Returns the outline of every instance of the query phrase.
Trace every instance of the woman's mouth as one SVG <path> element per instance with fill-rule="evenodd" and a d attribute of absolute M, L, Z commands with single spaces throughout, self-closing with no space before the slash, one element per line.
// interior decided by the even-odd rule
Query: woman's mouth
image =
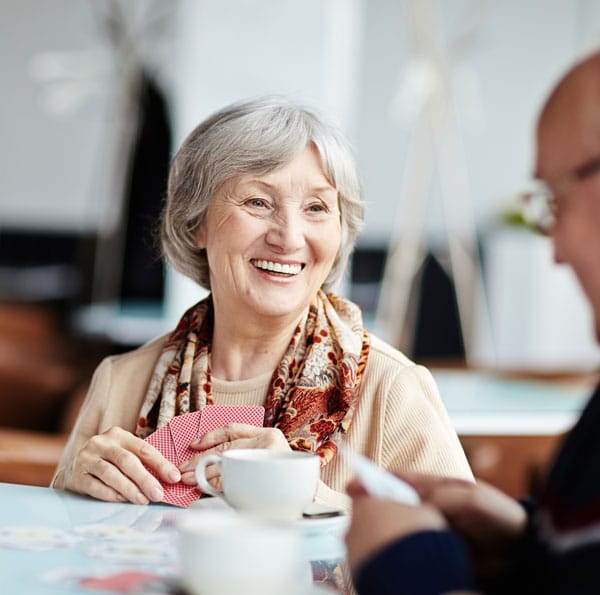
<path fill-rule="evenodd" d="M 286 264 L 267 260 L 251 259 L 251 264 L 257 268 L 268 272 L 286 276 L 293 276 L 299 274 L 303 268 L 303 264 Z"/>

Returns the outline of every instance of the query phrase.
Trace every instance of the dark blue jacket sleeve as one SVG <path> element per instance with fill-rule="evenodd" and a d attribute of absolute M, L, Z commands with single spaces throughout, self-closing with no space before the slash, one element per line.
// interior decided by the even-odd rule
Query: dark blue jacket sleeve
<path fill-rule="evenodd" d="M 449 591 L 474 589 L 475 583 L 466 548 L 458 536 L 448 531 L 426 531 L 410 535 L 387 546 L 360 567 L 354 578 L 356 589 L 360 595 L 437 595 Z"/>

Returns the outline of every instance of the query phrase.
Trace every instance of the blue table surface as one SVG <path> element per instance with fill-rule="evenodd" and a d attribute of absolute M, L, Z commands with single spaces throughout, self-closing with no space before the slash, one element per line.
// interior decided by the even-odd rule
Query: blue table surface
<path fill-rule="evenodd" d="M 176 593 L 178 573 L 175 520 L 180 514 L 194 514 L 192 511 L 165 505 L 138 506 L 131 504 L 113 504 L 62 491 L 46 488 L 0 483 L 0 591 L 3 595 L 72 594 L 90 594 L 103 592 L 83 588 L 81 581 L 86 578 L 105 576 L 131 570 L 147 572 L 161 576 L 153 590 L 145 587 L 142 593 Z M 339 562 L 345 556 L 341 536 L 329 533 L 303 537 L 306 562 L 330 565 Z M 12 535 L 15 529 L 19 532 L 30 531 L 37 537 L 33 543 L 20 547 L 7 541 L 7 534 Z M 42 541 L 57 537 L 57 542 L 44 545 Z"/>

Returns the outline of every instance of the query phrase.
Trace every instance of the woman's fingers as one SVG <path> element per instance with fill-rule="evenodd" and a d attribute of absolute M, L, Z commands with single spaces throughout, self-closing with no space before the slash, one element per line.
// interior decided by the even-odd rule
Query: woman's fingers
<path fill-rule="evenodd" d="M 114 489 L 105 484 L 97 478 L 91 475 L 87 475 L 82 478 L 82 483 L 83 489 L 80 490 L 81 492 L 98 499 L 109 502 L 128 502 L 130 500 Z"/>
<path fill-rule="evenodd" d="M 152 445 L 145 441 L 129 433 L 127 440 L 130 441 L 129 450 L 136 455 L 141 462 L 150 468 L 164 481 L 168 483 L 177 483 L 181 478 L 180 470 L 172 463 L 163 456 L 161 452 Z"/>
<path fill-rule="evenodd" d="M 104 500 L 117 501 L 124 500 L 139 504 L 146 504 L 151 501 L 162 501 L 163 491 L 160 482 L 147 469 L 144 464 L 151 468 L 164 480 L 170 482 L 179 481 L 180 471 L 162 456 L 160 452 L 151 445 L 123 429 L 114 427 L 89 439 L 76 458 L 66 480 L 66 487 Z"/>
<path fill-rule="evenodd" d="M 289 444 L 281 431 L 276 428 L 271 428 L 257 427 L 245 424 L 233 423 L 205 434 L 197 441 L 192 443 L 191 447 L 202 451 L 219 454 L 231 448 L 267 448 L 279 450 L 290 450 Z"/>
<path fill-rule="evenodd" d="M 192 443 L 189 447 L 202 452 L 182 464 L 179 468 L 181 472 L 182 482 L 188 485 L 196 485 L 195 468 L 201 457 L 211 454 L 221 454 L 226 451 L 232 449 L 250 448 L 254 449 L 261 448 L 290 451 L 290 447 L 282 432 L 276 428 L 265 428 L 244 424 L 233 423 L 206 433 L 198 440 Z M 206 469 L 206 478 L 212 486 L 220 490 L 220 474 L 216 465 L 209 465 Z"/>
<path fill-rule="evenodd" d="M 112 465 L 106 461 L 101 460 L 94 465 L 93 473 L 86 473 L 83 477 L 83 491 L 89 495 L 99 499 L 111 501 L 128 501 L 137 504 L 147 505 L 150 501 L 139 488 L 136 484 L 123 475 Z"/>
<path fill-rule="evenodd" d="M 195 469 L 198 462 L 204 455 L 204 453 L 193 457 L 182 465 L 181 482 L 187 485 L 195 485 L 197 482 L 195 473 Z M 209 483 L 215 487 L 215 479 L 220 477 L 220 473 L 217 466 L 213 464 L 205 466 L 204 473 L 206 478 Z M 186 470 L 182 471 L 184 467 Z"/>

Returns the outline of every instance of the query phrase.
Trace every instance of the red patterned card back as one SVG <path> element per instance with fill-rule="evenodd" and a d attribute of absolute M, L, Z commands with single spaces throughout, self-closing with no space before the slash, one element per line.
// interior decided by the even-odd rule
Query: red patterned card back
<path fill-rule="evenodd" d="M 177 457 L 175 448 L 172 439 L 170 430 L 166 424 L 148 436 L 145 440 L 147 442 L 154 446 L 167 460 L 177 466 Z"/>
<path fill-rule="evenodd" d="M 264 422 L 265 408 L 261 406 L 236 406 L 214 405 L 207 405 L 202 411 L 199 428 L 199 435 L 202 435 L 212 430 L 223 427 L 232 423 L 239 423 L 251 425 L 257 427 L 262 427 Z"/>
<path fill-rule="evenodd" d="M 189 445 L 198 438 L 199 434 L 200 412 L 193 412 L 173 417 L 167 424 L 170 430 L 178 461 L 178 465 L 180 465 L 190 458 L 198 453 L 198 451 L 190 449 Z"/>

